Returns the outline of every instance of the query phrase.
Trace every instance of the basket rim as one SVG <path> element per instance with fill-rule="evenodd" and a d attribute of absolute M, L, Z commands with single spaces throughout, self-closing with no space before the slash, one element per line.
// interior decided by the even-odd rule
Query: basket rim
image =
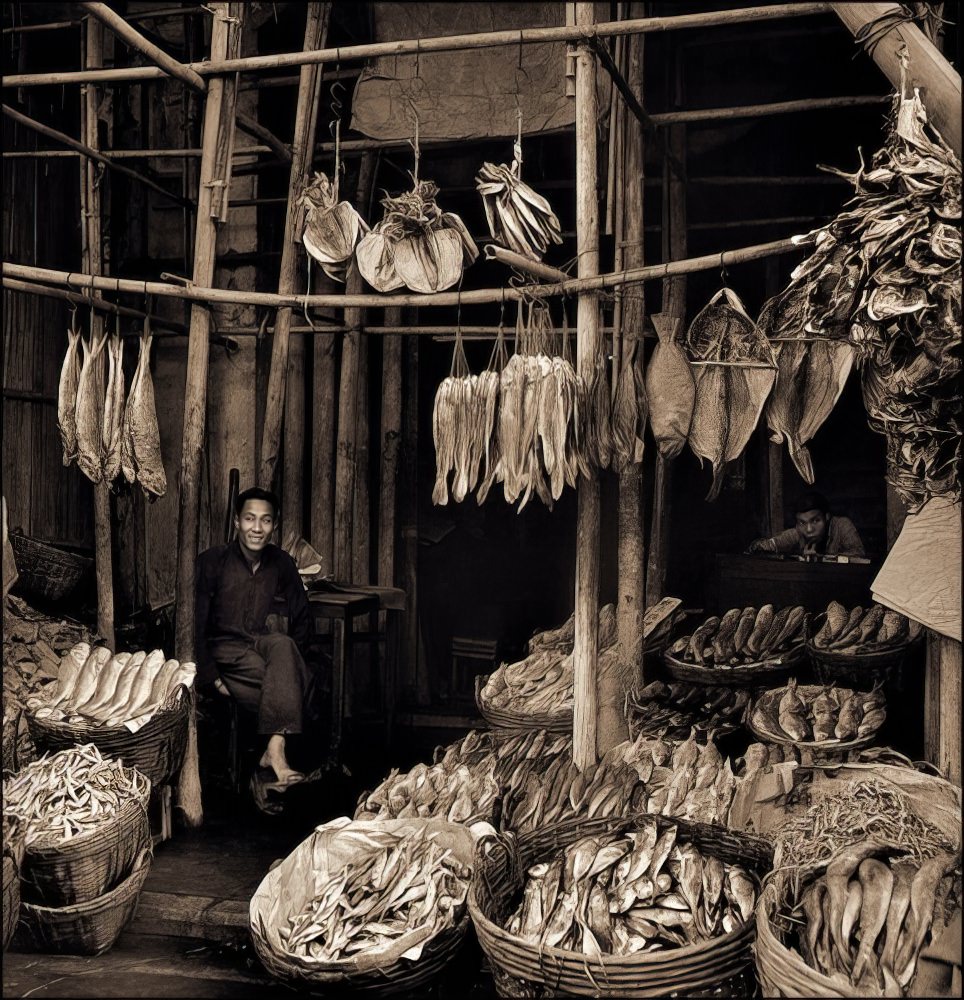
<path fill-rule="evenodd" d="M 174 700 L 182 689 L 189 693 L 185 685 L 179 683 L 173 694 L 136 733 L 132 733 L 121 723 L 115 726 L 106 727 L 102 724 L 82 723 L 69 723 L 64 720 L 54 720 L 46 717 L 38 720 L 35 713 L 44 705 L 34 709 L 25 709 L 28 724 L 67 737 L 75 737 L 79 739 L 88 739 L 96 743 L 95 736 L 116 736 L 122 739 L 142 737 L 145 732 L 154 732 L 148 727 L 154 727 L 167 722 L 170 717 L 185 710 L 185 706 L 189 705 L 189 698 L 182 696 Z"/>
<path fill-rule="evenodd" d="M 20 531 L 12 530 L 8 532 L 8 537 L 13 547 L 22 549 L 26 552 L 32 548 L 39 550 L 41 554 L 53 553 L 59 557 L 63 557 L 65 564 L 71 565 L 77 569 L 90 569 L 94 564 L 94 559 L 68 550 L 46 541 L 32 537 Z"/>
<path fill-rule="evenodd" d="M 663 653 L 664 659 L 671 665 L 689 670 L 703 671 L 712 676 L 719 677 L 739 676 L 752 671 L 776 670 L 786 667 L 795 665 L 806 650 L 805 642 L 801 640 L 798 644 L 776 657 L 772 657 L 751 663 L 746 663 L 722 667 L 691 663 L 687 661 L 679 659 L 673 655 L 668 646 Z"/>
<path fill-rule="evenodd" d="M 885 718 L 871 731 L 850 741 L 843 742 L 835 739 L 819 742 L 795 740 L 786 736 L 782 737 L 761 729 L 752 722 L 753 711 L 758 705 L 775 701 L 786 690 L 785 686 L 767 691 L 752 699 L 747 705 L 746 724 L 751 733 L 766 742 L 792 746 L 816 752 L 827 751 L 836 753 L 864 748 L 872 743 L 887 717 L 885 707 Z M 799 685 L 796 690 L 823 690 L 827 685 Z M 851 688 L 837 688 L 840 690 L 854 692 Z"/>
<path fill-rule="evenodd" d="M 476 675 L 476 705 L 481 716 L 494 728 L 527 729 L 549 729 L 553 726 L 564 726 L 571 729 L 573 718 L 573 710 L 569 709 L 562 712 L 553 714 L 545 713 L 523 714 L 504 709 L 493 708 L 483 705 L 480 692 L 492 674 Z"/>

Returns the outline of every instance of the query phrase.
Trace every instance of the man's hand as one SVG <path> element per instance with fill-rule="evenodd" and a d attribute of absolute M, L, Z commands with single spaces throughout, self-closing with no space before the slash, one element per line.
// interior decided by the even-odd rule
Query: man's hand
<path fill-rule="evenodd" d="M 214 688 L 221 695 L 230 697 L 230 693 L 227 687 L 219 676 L 214 682 Z"/>
<path fill-rule="evenodd" d="M 763 538 L 752 541 L 748 549 L 748 553 L 765 552 L 776 553 L 776 542 L 771 538 Z"/>

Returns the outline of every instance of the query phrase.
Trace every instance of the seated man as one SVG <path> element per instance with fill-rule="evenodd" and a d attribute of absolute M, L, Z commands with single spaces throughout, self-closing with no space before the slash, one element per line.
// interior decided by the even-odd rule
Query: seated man
<path fill-rule="evenodd" d="M 311 627 L 306 594 L 293 559 L 270 541 L 280 507 L 275 494 L 255 486 L 239 494 L 235 507 L 236 540 L 228 544 L 210 548 L 198 556 L 196 576 L 196 654 L 199 685 L 212 684 L 222 693 L 229 693 L 241 707 L 257 715 L 259 735 L 268 737 L 260 765 L 273 770 L 279 784 L 286 786 L 304 777 L 289 766 L 286 754 L 286 735 L 302 733 L 310 674 L 303 655 Z M 268 626 L 269 616 L 287 616 L 288 634 L 271 633 Z"/>
<path fill-rule="evenodd" d="M 800 555 L 834 555 L 865 556 L 865 549 L 855 526 L 849 518 L 831 514 L 829 504 L 823 495 L 815 491 L 810 491 L 801 495 L 795 506 L 795 526 L 769 538 L 755 540 L 749 547 L 749 552 L 765 552 Z"/>

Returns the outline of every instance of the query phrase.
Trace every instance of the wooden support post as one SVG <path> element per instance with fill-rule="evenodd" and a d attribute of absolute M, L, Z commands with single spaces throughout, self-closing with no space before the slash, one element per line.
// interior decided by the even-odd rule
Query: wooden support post
<path fill-rule="evenodd" d="M 915 88 L 921 89 L 929 120 L 960 158 L 962 153 L 961 130 L 961 77 L 940 51 L 912 21 L 903 20 L 885 34 L 876 39 L 871 56 L 896 89 L 901 85 L 901 51 L 907 48 L 907 86 L 910 93 Z M 854 36 L 864 26 L 889 14 L 901 15 L 901 5 L 894 2 L 835 2 L 830 5 Z"/>
<path fill-rule="evenodd" d="M 954 784 L 961 786 L 961 730 L 960 725 L 962 705 L 962 647 L 959 641 L 928 631 L 925 682 L 924 745 L 926 759 L 933 764 Z"/>
<path fill-rule="evenodd" d="M 299 224 L 303 214 L 297 200 L 311 166 L 314 131 L 318 100 L 318 66 L 301 67 L 292 150 L 292 162 L 289 178 L 287 207 L 278 288 L 279 294 L 289 294 L 296 291 L 300 241 Z M 276 314 L 261 449 L 258 480 L 263 487 L 270 489 L 274 480 L 281 439 L 282 420 L 285 410 L 286 381 L 289 364 L 289 333 L 291 322 L 291 308 L 280 308 Z M 308 6 L 303 49 L 312 50 L 323 47 L 327 32 L 330 10 L 330 3 L 311 2 Z"/>
<path fill-rule="evenodd" d="M 573 761 L 583 771 L 597 762 L 597 687 L 600 489 L 598 478 L 595 474 L 591 478 L 579 477 L 578 489 L 575 604 Z M 575 97 L 576 139 L 576 206 L 578 273 L 580 279 L 598 274 L 598 246 L 599 214 L 597 192 L 597 109 L 595 57 L 590 46 L 584 42 L 576 46 L 576 92 Z M 597 295 L 590 291 L 579 294 L 577 312 L 577 359 L 579 372 L 588 379 L 601 349 Z M 593 3 L 581 2 L 575 5 L 576 25 L 589 29 L 594 21 Z"/>
<path fill-rule="evenodd" d="M 764 444 L 767 475 L 767 496 L 766 523 L 763 533 L 765 537 L 771 537 L 784 529 L 784 504 L 783 475 L 785 446 L 781 443 L 776 444 L 769 440 L 769 429 L 764 425 L 760 431 Z M 767 299 L 781 291 L 775 258 L 767 260 L 765 268 L 765 290 Z"/>
<path fill-rule="evenodd" d="M 101 482 L 93 486 L 94 502 L 95 564 L 97 599 L 97 632 L 111 649 L 115 649 L 111 505 L 108 484 Z M 96 158 L 81 159 L 81 198 L 84 269 L 94 273 L 103 273 L 106 269 L 102 240 L 102 202 Z M 86 145 L 93 152 L 98 144 L 98 120 L 99 88 L 90 83 L 83 88 L 81 108 L 82 134 Z M 103 29 L 99 24 L 89 23 L 86 32 L 84 63 L 89 68 L 98 68 L 102 65 L 103 43 Z M 92 311 L 90 335 L 93 341 L 101 339 L 104 332 L 104 316 Z"/>
<path fill-rule="evenodd" d="M 601 754 L 628 736 L 624 707 L 626 691 L 643 682 L 643 648 L 642 623 L 645 610 L 645 548 L 643 514 L 643 463 L 630 464 L 619 476 L 618 523 L 618 576 L 617 621 L 621 664 L 623 668 L 618 685 L 611 693 L 617 697 L 600 703 L 600 730 L 597 736 L 597 746 Z M 623 157 L 617 163 L 616 180 L 623 192 L 622 232 L 617 229 L 616 240 L 623 242 L 621 267 L 637 267 L 644 263 L 644 164 L 642 127 L 635 119 L 626 122 Z M 644 365 L 642 332 L 645 316 L 644 301 L 640 290 L 627 290 L 622 299 L 621 320 L 624 364 L 636 345 L 635 365 Z M 627 38 L 627 83 L 632 93 L 642 101 L 644 35 Z"/>
<path fill-rule="evenodd" d="M 336 413 L 335 379 L 337 338 L 333 336 L 313 337 L 313 377 L 312 432 L 310 522 L 310 542 L 321 556 L 325 574 L 331 573 L 333 568 L 333 530 L 335 459 Z M 324 276 L 319 280 L 334 288 L 334 281 Z"/>
<path fill-rule="evenodd" d="M 194 639 L 195 561 L 198 553 L 201 458 L 205 437 L 210 318 L 210 309 L 194 304 L 191 309 L 185 390 L 179 504 L 176 621 L 176 657 L 181 660 L 194 660 Z M 195 284 L 209 286 L 213 284 L 216 256 L 217 212 L 214 201 L 218 138 L 223 120 L 233 122 L 234 100 L 224 100 L 225 88 L 222 80 L 211 80 L 205 101 L 199 195 L 195 243 L 193 278 Z M 178 785 L 177 804 L 189 826 L 199 826 L 203 820 L 197 764 L 196 721 L 192 710 L 187 754 Z M 210 57 L 221 59 L 226 57 L 231 39 L 234 48 L 239 46 L 244 4 L 215 2 Z"/>
<path fill-rule="evenodd" d="M 405 673 L 405 688 L 418 704 L 426 704 L 430 701 L 427 683 L 421 684 L 422 673 L 418 669 L 419 636 L 418 617 L 418 425 L 419 342 L 417 337 L 407 337 L 404 343 L 403 399 L 399 515 L 401 545 L 399 578 L 406 593 L 406 609 L 403 662 Z"/>
<path fill-rule="evenodd" d="M 352 567 L 351 581 L 366 586 L 370 581 L 370 552 L 371 548 L 370 527 L 370 497 L 369 486 L 370 476 L 369 431 L 369 337 L 364 333 L 360 333 L 358 342 L 356 420 L 355 433 L 355 468 Z M 358 619 L 355 630 L 364 630 L 365 622 Z"/>
<path fill-rule="evenodd" d="M 891 549 L 900 533 L 907 513 L 906 506 L 895 488 L 888 482 L 886 486 L 886 541 L 887 551 Z"/>

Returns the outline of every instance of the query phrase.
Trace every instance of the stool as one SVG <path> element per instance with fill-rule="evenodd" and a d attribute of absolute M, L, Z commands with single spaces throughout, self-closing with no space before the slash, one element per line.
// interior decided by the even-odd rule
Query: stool
<path fill-rule="evenodd" d="M 474 679 L 481 665 L 490 672 L 496 668 L 498 655 L 498 640 L 458 637 L 453 637 L 451 647 L 451 664 L 450 697 L 471 701 L 474 696 Z"/>

